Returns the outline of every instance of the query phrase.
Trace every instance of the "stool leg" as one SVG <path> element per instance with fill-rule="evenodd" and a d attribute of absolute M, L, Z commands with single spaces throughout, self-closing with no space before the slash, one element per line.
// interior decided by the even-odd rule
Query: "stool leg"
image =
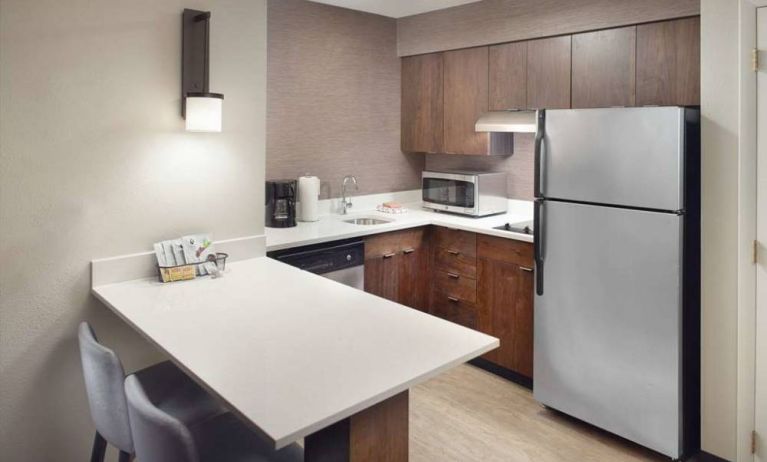
<path fill-rule="evenodd" d="M 120 451 L 119 456 L 119 462 L 131 462 L 132 458 L 132 455 L 124 451 Z"/>
<path fill-rule="evenodd" d="M 105 455 L 106 449 L 106 442 L 104 438 L 97 432 L 95 434 L 92 451 L 91 458 L 91 462 L 104 462 Z"/>

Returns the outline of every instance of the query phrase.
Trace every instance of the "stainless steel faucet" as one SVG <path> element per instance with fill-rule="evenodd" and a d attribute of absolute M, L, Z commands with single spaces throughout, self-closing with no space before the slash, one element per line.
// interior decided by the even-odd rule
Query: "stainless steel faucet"
<path fill-rule="evenodd" d="M 359 189 L 356 177 L 352 175 L 348 175 L 343 178 L 342 183 L 342 214 L 347 214 L 348 209 L 352 207 L 352 203 L 350 197 L 347 197 L 347 192 L 346 190 L 347 186 L 347 182 L 350 181 L 353 183 L 355 192 Z"/>

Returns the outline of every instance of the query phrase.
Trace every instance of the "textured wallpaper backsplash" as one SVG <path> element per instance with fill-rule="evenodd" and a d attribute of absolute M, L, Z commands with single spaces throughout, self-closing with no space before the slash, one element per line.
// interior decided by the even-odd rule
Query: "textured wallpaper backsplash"
<path fill-rule="evenodd" d="M 446 154 L 426 154 L 426 170 L 459 169 L 481 171 L 502 171 L 507 172 L 508 176 L 507 192 L 510 199 L 533 200 L 534 165 L 533 156 L 534 134 L 515 134 L 514 143 L 514 154 L 510 156 L 470 156 Z"/>
<path fill-rule="evenodd" d="M 397 28 L 395 19 L 299 0 L 270 0 L 268 4 L 267 139 L 266 173 L 267 179 L 294 178 L 309 173 L 321 179 L 321 198 L 339 197 L 342 178 L 346 175 L 356 175 L 360 190 L 354 194 L 368 194 L 416 189 L 420 187 L 420 176 L 424 166 L 424 155 L 400 152 L 400 61 L 397 55 Z"/>

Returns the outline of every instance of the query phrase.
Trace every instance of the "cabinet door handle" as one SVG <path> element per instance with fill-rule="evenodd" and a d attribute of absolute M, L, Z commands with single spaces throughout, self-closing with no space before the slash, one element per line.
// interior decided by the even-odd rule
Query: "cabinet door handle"
<path fill-rule="evenodd" d="M 447 299 L 452 302 L 454 303 L 458 303 L 459 301 L 459 299 L 455 297 L 449 296 L 448 295 Z"/>
<path fill-rule="evenodd" d="M 456 256 L 460 254 L 460 252 L 456 250 L 448 249 L 447 252 L 452 255 Z"/>
<path fill-rule="evenodd" d="M 397 254 L 393 253 L 387 253 L 389 254 L 384 254 L 383 257 L 384 259 L 388 259 L 393 257 Z"/>
<path fill-rule="evenodd" d="M 533 268 L 526 267 L 522 266 L 520 266 L 519 269 L 526 272 L 532 272 L 534 271 Z"/>
<path fill-rule="evenodd" d="M 414 252 L 416 250 L 413 248 L 407 248 L 409 249 L 404 249 L 403 252 L 405 254 L 409 254 Z"/>
<path fill-rule="evenodd" d="M 455 273 L 452 273 L 448 272 L 447 275 L 450 278 L 454 279 L 458 279 L 459 277 L 459 275 Z"/>

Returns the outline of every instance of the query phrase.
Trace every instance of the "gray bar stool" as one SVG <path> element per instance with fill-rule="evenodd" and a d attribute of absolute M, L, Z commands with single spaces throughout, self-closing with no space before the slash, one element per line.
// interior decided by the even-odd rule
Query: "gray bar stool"
<path fill-rule="evenodd" d="M 134 453 L 134 439 L 131 431 L 124 385 L 125 374 L 122 364 L 114 352 L 99 343 L 89 323 L 83 322 L 79 325 L 78 334 L 83 371 L 91 416 L 96 428 L 96 432 L 91 455 L 91 462 L 103 462 L 108 442 L 120 451 L 120 462 L 129 461 Z M 177 419 L 188 424 L 207 419 L 226 412 L 226 409 L 170 362 L 166 361 L 141 370 L 134 374 L 135 380 L 140 381 L 149 396 L 165 412 Z"/>
<path fill-rule="evenodd" d="M 272 448 L 231 413 L 224 414 L 192 425 L 186 424 L 159 408 L 146 392 L 140 379 L 133 374 L 125 378 L 125 390 L 137 457 L 142 462 L 298 462 L 304 461 L 303 449 L 295 443 L 277 451 Z"/>

